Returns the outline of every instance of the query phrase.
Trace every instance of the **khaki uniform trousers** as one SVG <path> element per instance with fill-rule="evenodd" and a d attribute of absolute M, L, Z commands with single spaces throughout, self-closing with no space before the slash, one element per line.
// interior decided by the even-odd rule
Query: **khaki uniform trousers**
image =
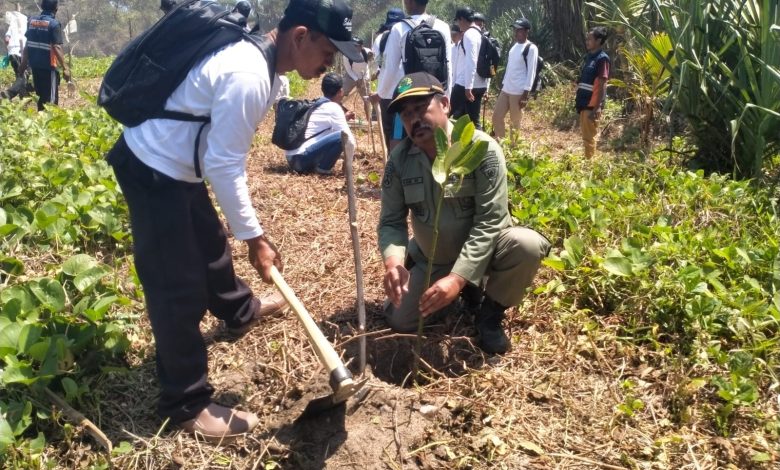
<path fill-rule="evenodd" d="M 520 227 L 509 227 L 502 231 L 497 240 L 494 254 L 483 280 L 484 291 L 487 296 L 502 305 L 513 306 L 520 303 L 537 272 L 542 260 L 548 253 L 551 245 L 545 237 L 532 229 Z M 416 330 L 419 316 L 418 304 L 424 290 L 426 263 L 417 262 L 409 269 L 410 275 L 408 291 L 403 297 L 398 310 L 389 301 L 385 309 L 386 322 L 394 331 L 409 332 Z M 442 278 L 451 272 L 453 264 L 434 265 L 430 283 Z"/>
<path fill-rule="evenodd" d="M 364 112 L 368 119 L 370 119 L 370 103 L 366 97 L 370 94 L 369 85 L 364 79 L 353 80 L 347 73 L 343 77 L 343 90 L 344 98 L 346 99 L 354 89 L 357 89 L 359 96 L 363 101 Z"/>
<path fill-rule="evenodd" d="M 598 137 L 598 120 L 594 120 L 590 119 L 590 114 L 591 110 L 586 109 L 581 111 L 580 112 L 580 125 L 583 139 L 584 149 L 584 154 L 586 158 L 592 158 L 595 154 Z"/>
<path fill-rule="evenodd" d="M 494 135 L 497 140 L 505 138 L 505 117 L 508 112 L 510 116 L 510 130 L 513 134 L 511 139 L 516 140 L 520 130 L 520 126 L 524 111 L 520 106 L 520 101 L 521 95 L 514 95 L 501 91 L 498 97 L 493 111 L 492 120 Z"/>

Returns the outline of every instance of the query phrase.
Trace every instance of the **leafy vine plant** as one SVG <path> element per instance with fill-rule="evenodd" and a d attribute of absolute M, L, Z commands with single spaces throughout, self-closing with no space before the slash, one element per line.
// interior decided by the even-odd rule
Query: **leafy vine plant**
<path fill-rule="evenodd" d="M 435 137 L 437 154 L 432 166 L 432 175 L 434 180 L 439 186 L 439 191 L 435 209 L 432 246 L 426 269 L 425 290 L 430 289 L 432 270 L 436 252 L 439 233 L 439 221 L 442 204 L 446 193 L 453 194 L 458 192 L 466 176 L 478 168 L 487 152 L 488 142 L 483 140 L 475 140 L 475 126 L 471 121 L 468 115 L 463 115 L 454 124 L 450 140 L 445 129 L 435 128 Z M 417 377 L 422 341 L 424 319 L 421 314 L 418 320 L 414 368 L 414 377 Z"/>

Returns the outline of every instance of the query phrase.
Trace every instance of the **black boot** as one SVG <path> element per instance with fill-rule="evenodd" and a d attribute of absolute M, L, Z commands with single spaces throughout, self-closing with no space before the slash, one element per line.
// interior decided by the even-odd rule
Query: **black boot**
<path fill-rule="evenodd" d="M 483 351 L 489 354 L 503 354 L 509 349 L 510 343 L 509 339 L 501 326 L 501 321 L 503 320 L 506 307 L 485 296 L 480 310 L 476 319 L 476 325 L 479 335 L 479 340 L 478 345 Z"/>

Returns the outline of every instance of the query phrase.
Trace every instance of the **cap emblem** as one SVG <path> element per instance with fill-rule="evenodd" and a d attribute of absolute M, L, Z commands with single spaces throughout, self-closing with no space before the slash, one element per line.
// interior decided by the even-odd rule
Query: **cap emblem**
<path fill-rule="evenodd" d="M 404 77 L 399 83 L 397 89 L 397 91 L 399 94 L 404 92 L 408 90 L 412 87 L 412 79 L 409 77 Z"/>

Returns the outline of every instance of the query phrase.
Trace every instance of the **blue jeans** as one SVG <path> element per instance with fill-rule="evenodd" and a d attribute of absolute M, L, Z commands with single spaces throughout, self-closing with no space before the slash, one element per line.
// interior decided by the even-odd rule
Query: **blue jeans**
<path fill-rule="evenodd" d="M 341 132 L 333 132 L 312 145 L 301 154 L 286 157 L 291 169 L 296 172 L 303 173 L 309 173 L 316 170 L 322 172 L 327 172 L 332 169 L 342 152 Z"/>

